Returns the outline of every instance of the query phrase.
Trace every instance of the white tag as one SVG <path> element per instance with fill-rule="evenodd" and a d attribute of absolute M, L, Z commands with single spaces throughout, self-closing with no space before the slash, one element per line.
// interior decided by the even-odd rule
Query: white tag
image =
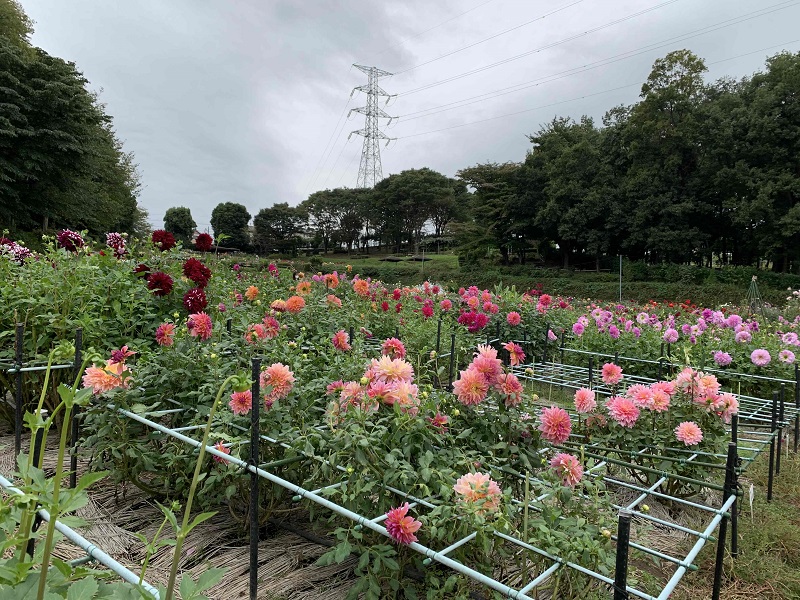
<path fill-rule="evenodd" d="M 754 486 L 751 482 L 749 489 L 749 499 L 751 515 L 751 521 L 755 520 L 754 519 L 753 506 L 754 497 L 755 495 Z"/>

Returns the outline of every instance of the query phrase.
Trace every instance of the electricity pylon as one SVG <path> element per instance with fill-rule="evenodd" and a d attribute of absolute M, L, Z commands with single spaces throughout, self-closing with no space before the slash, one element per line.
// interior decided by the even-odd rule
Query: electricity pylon
<path fill-rule="evenodd" d="M 394 117 L 389 115 L 378 106 L 378 99 L 381 95 L 387 98 L 387 103 L 391 95 L 384 91 L 378 84 L 378 79 L 392 74 L 377 68 L 358 65 L 354 65 L 355 67 L 368 75 L 368 85 L 355 87 L 350 96 L 358 90 L 367 94 L 367 106 L 351 109 L 348 116 L 354 111 L 366 115 L 365 128 L 349 133 L 348 140 L 354 134 L 363 136 L 364 139 L 357 183 L 358 188 L 371 188 L 383 178 L 380 154 L 379 141 L 385 139 L 387 144 L 394 139 L 381 132 L 378 125 L 378 118 L 388 119 L 389 124 Z"/>

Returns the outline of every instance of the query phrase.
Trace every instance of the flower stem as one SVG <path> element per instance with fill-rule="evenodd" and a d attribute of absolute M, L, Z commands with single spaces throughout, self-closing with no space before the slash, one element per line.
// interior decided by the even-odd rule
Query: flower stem
<path fill-rule="evenodd" d="M 176 535 L 176 541 L 165 600 L 172 600 L 176 581 L 177 571 L 182 546 L 186 536 L 188 534 L 187 527 L 188 527 L 192 504 L 198 483 L 209 435 L 212 422 L 217 406 L 220 404 L 222 395 L 226 387 L 236 376 L 232 375 L 225 380 L 219 390 L 215 400 L 210 410 L 208 420 L 206 424 L 194 473 L 184 513 L 182 524 Z"/>

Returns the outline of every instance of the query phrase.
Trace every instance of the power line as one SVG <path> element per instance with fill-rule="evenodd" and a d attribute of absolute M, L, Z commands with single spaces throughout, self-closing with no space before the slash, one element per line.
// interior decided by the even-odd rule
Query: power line
<path fill-rule="evenodd" d="M 470 9 L 456 15 L 423 31 L 403 39 L 401 41 L 387 47 L 374 55 L 375 56 L 379 56 L 391 49 L 402 45 L 406 42 L 416 38 L 454 20 L 494 1 L 495 0 L 488 0 Z"/>
<path fill-rule="evenodd" d="M 457 49 L 437 57 L 418 64 L 412 67 L 396 72 L 394 76 L 398 76 L 455 54 L 462 51 L 476 46 L 536 22 L 544 19 L 547 17 L 567 9 L 583 2 L 585 0 L 576 0 L 570 4 L 546 13 L 526 22 L 478 41 L 463 47 Z M 677 0 L 671 0 L 669 3 L 679 1 Z"/>
<path fill-rule="evenodd" d="M 398 140 L 422 136 L 472 125 L 486 122 L 539 110 L 587 98 L 605 94 L 635 86 L 641 86 L 641 82 L 635 82 L 606 90 L 548 104 L 483 119 L 455 125 L 443 128 L 397 137 Z M 790 41 L 727 58 L 714 61 L 707 64 L 711 65 L 716 64 L 755 54 L 776 48 L 783 47 L 796 43 L 800 43 L 800 39 Z"/>
<path fill-rule="evenodd" d="M 508 63 L 553 47 L 581 36 L 585 34 L 578 35 L 520 54 L 512 56 L 497 62 L 450 77 L 444 80 L 409 90 L 397 95 L 403 96 L 436 87 Z M 742 22 L 781 10 L 797 4 L 794 0 L 787 2 L 783 2 L 724 21 L 716 25 L 709 26 L 700 30 L 695 30 L 699 32 L 714 27 L 720 28 L 729 26 L 724 24 L 730 21 Z M 595 31 L 630 19 L 668 4 L 664 3 L 643 11 L 638 12 L 595 28 Z M 671 3 L 678 0 L 670 0 Z M 736 21 L 743 18 L 743 21 Z M 729 23 L 733 25 L 738 23 Z"/>
<path fill-rule="evenodd" d="M 333 139 L 346 112 L 352 98 L 352 94 L 347 100 L 331 135 L 328 140 L 323 150 L 310 179 L 304 189 L 304 196 L 307 196 L 309 191 L 313 186 L 317 178 L 321 172 L 321 168 L 327 160 L 326 153 Z"/>
<path fill-rule="evenodd" d="M 663 47 L 671 45 L 677 41 L 683 41 L 738 24 L 790 7 L 791 5 L 777 8 L 766 13 L 760 14 L 746 18 L 751 13 L 670 38 L 587 64 L 511 86 L 471 97 L 399 116 L 398 119 L 402 119 L 401 123 L 437 114 L 513 93 L 562 79 L 604 66 L 632 58 Z"/>

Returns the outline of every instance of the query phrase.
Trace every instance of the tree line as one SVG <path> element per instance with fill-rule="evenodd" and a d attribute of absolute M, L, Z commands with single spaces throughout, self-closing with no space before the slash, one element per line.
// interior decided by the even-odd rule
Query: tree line
<path fill-rule="evenodd" d="M 52 56 L 29 42 L 33 25 L 16 0 L 0 0 L 0 200 L 0 224 L 14 232 L 63 228 L 84 229 L 98 235 L 111 231 L 141 233 L 148 229 L 146 212 L 138 205 L 139 178 L 132 154 L 125 152 L 113 129 L 112 120 L 95 94 L 86 89 L 87 81 L 74 64 Z"/>
<path fill-rule="evenodd" d="M 747 265 L 798 272 L 800 267 L 800 54 L 783 52 L 767 59 L 765 70 L 744 78 L 704 82 L 705 62 L 685 49 L 656 60 L 636 104 L 611 107 L 598 125 L 589 117 L 556 117 L 529 136 L 531 147 L 521 162 L 479 164 L 459 170 L 453 179 L 424 167 L 389 176 L 370 190 L 341 188 L 314 192 L 296 208 L 282 203 L 260 210 L 253 220 L 252 236 L 246 235 L 250 217 L 244 206 L 225 203 L 214 210 L 213 229 L 238 238 L 230 243 L 261 252 L 294 253 L 301 244 L 324 250 L 384 247 L 391 251 L 416 247 L 427 238 L 454 240 L 465 261 L 494 256 L 502 263 L 522 262 L 598 268 L 618 255 L 652 264 Z"/>

